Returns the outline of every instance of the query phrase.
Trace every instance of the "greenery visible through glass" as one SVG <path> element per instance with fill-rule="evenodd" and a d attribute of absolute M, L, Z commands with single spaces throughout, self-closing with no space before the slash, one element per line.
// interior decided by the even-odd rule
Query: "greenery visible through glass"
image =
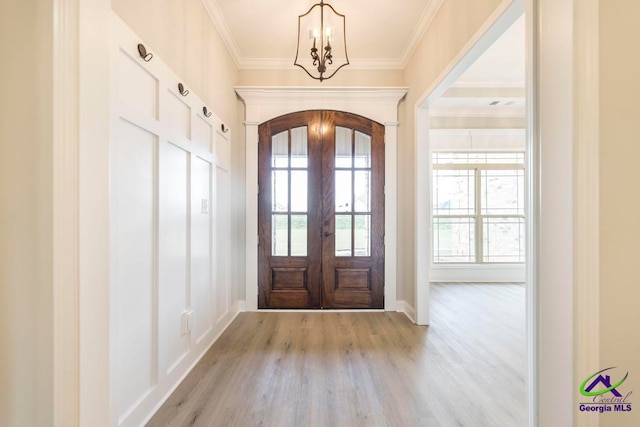
<path fill-rule="evenodd" d="M 371 222 L 371 215 L 357 215 L 354 222 L 355 226 L 354 240 L 354 256 L 370 256 Z"/>
<path fill-rule="evenodd" d="M 272 215 L 272 256 L 288 256 L 288 216 L 286 215 Z"/>
<path fill-rule="evenodd" d="M 308 234 L 307 223 L 307 215 L 291 215 L 291 256 L 307 256 L 307 238 Z"/>
<path fill-rule="evenodd" d="M 307 220 L 307 215 L 291 215 L 291 254 L 288 253 L 288 220 L 287 215 L 272 215 L 272 256 L 307 256 L 307 239 L 308 235 Z"/>
<path fill-rule="evenodd" d="M 335 215 L 335 244 L 336 256 L 352 256 L 352 215 Z"/>

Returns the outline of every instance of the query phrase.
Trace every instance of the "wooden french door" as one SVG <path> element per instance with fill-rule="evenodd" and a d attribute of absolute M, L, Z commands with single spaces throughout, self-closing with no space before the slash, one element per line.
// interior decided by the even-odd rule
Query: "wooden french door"
<path fill-rule="evenodd" d="M 258 308 L 384 308 L 384 126 L 363 117 L 337 111 L 304 111 L 276 118 L 259 126 L 259 199 Z"/>

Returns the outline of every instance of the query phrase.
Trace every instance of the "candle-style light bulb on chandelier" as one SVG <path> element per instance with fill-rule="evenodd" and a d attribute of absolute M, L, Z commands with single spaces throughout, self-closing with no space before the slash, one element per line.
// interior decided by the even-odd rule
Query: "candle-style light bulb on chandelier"
<path fill-rule="evenodd" d="M 316 3 L 304 14 L 298 16 L 298 38 L 296 56 L 294 65 L 301 67 L 311 77 L 317 80 L 322 81 L 333 77 L 339 69 L 349 64 L 346 46 L 345 21 L 345 15 L 340 14 L 330 5 L 321 0 L 320 3 Z M 309 55 L 305 54 L 305 45 L 310 46 Z"/>

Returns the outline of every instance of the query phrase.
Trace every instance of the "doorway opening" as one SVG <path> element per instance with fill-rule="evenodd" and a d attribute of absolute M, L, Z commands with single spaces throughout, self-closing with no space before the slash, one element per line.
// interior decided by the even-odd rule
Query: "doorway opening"
<path fill-rule="evenodd" d="M 259 125 L 258 172 L 258 287 L 258 308 L 312 308 L 359 308 L 384 309 L 384 236 L 385 224 L 384 201 L 384 125 L 354 114 L 325 110 L 294 112 Z"/>
<path fill-rule="evenodd" d="M 526 33 L 525 2 L 514 2 L 477 38 L 469 50 L 417 104 L 417 221 L 416 315 L 418 323 L 436 327 L 443 315 L 439 300 L 453 301 L 448 310 L 477 291 L 484 296 L 455 316 L 461 325 L 474 316 L 478 319 L 488 306 L 487 340 L 496 338 L 495 346 L 503 346 L 510 355 L 499 368 L 516 375 L 519 385 L 511 394 L 516 397 L 509 411 L 518 417 L 517 425 L 530 423 L 535 410 L 532 400 L 535 386 L 532 379 L 534 347 L 531 317 L 533 311 L 531 266 L 534 261 L 534 243 L 535 206 L 533 202 L 534 154 L 529 129 L 530 100 L 529 94 Z M 500 325 L 507 324 L 513 329 L 500 332 Z M 499 341 L 508 335 L 510 340 Z"/>

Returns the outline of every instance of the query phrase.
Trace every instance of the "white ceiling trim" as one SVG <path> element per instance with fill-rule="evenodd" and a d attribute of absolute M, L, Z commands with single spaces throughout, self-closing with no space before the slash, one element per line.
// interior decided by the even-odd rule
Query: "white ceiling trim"
<path fill-rule="evenodd" d="M 241 69 L 298 69 L 293 63 L 294 58 L 281 58 L 279 59 L 239 59 L 239 63 L 238 67 Z M 403 69 L 403 60 L 398 58 L 398 59 L 381 60 L 379 59 L 350 59 L 348 67 L 354 69 Z"/>
<path fill-rule="evenodd" d="M 418 45 L 423 38 L 427 30 L 444 2 L 444 0 L 431 0 L 428 4 L 413 31 L 412 36 L 403 53 L 400 68 L 404 69 L 413 55 Z"/>
<path fill-rule="evenodd" d="M 220 9 L 216 0 L 202 0 L 203 3 L 214 25 L 221 37 L 223 42 L 227 48 L 235 63 L 237 68 L 242 68 L 241 65 L 243 60 L 239 52 L 239 49 L 232 36 L 226 21 Z"/>
<path fill-rule="evenodd" d="M 236 65 L 240 69 L 285 69 L 296 68 L 293 64 L 293 58 L 265 59 L 261 58 L 244 58 L 234 40 L 226 20 L 216 0 L 202 0 L 204 6 Z M 410 40 L 405 47 L 403 53 L 399 58 L 387 59 L 350 59 L 349 67 L 355 69 L 404 69 L 408 63 L 442 5 L 445 0 L 430 0 L 412 33 Z"/>

